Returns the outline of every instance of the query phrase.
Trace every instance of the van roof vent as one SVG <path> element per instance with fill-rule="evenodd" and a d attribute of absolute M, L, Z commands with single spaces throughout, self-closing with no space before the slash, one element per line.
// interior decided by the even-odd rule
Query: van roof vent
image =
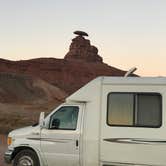
<path fill-rule="evenodd" d="M 128 77 L 136 71 L 138 69 L 135 67 L 131 68 L 130 70 L 125 73 L 124 77 Z"/>

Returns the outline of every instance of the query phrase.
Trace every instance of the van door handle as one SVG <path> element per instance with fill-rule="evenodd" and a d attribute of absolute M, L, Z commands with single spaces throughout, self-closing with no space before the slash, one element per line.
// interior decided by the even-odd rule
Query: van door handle
<path fill-rule="evenodd" d="M 78 140 L 76 140 L 76 147 L 78 147 Z"/>

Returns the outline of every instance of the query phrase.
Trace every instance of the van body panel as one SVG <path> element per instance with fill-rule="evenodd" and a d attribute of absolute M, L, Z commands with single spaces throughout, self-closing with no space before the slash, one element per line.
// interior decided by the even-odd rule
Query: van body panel
<path fill-rule="evenodd" d="M 103 85 L 102 100 L 102 119 L 101 130 L 100 149 L 101 149 L 100 153 L 100 157 L 101 163 L 108 163 L 104 165 L 113 165 L 110 163 L 117 163 L 133 165 L 152 165 L 156 166 L 161 165 L 166 165 L 166 160 L 165 156 L 166 150 L 166 145 L 165 120 L 163 117 L 165 117 L 165 111 L 164 113 L 165 108 L 166 94 L 166 86 L 153 85 L 149 86 L 149 85 L 144 86 L 138 85 L 132 84 L 134 85 L 113 85 L 105 84 Z M 140 127 L 118 126 L 111 126 L 107 124 L 107 120 L 108 93 L 115 93 L 121 92 L 126 93 L 130 92 L 145 93 L 154 93 L 161 94 L 162 98 L 162 125 L 158 128 Z"/>
<path fill-rule="evenodd" d="M 100 131 L 99 133 L 100 127 L 100 119 L 101 97 L 102 79 L 101 77 L 94 80 L 94 83 L 91 82 L 87 84 L 87 87 L 84 87 L 79 90 L 77 94 L 73 94 L 72 96 L 67 99 L 67 102 L 75 101 L 75 103 L 79 97 L 80 102 L 84 101 L 86 103 L 85 106 L 84 116 L 83 119 L 84 119 L 83 124 L 83 129 L 82 140 L 83 138 L 82 145 L 83 143 L 82 155 L 81 157 L 83 162 L 82 163 L 83 166 L 95 166 L 99 165 L 99 143 Z M 85 95 L 84 93 L 85 91 Z"/>

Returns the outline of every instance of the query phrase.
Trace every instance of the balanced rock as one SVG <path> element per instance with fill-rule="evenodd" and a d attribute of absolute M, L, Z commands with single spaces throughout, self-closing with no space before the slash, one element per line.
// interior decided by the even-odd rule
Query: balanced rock
<path fill-rule="evenodd" d="M 87 36 L 89 35 L 85 32 L 81 31 L 76 31 L 74 32 L 73 33 L 80 36 Z"/>
<path fill-rule="evenodd" d="M 71 43 L 69 51 L 65 56 L 64 58 L 69 60 L 72 59 L 72 60 L 75 59 L 83 60 L 89 62 L 101 62 L 103 61 L 101 56 L 98 55 L 98 50 L 95 46 L 91 45 L 90 40 L 84 38 L 84 36 L 88 36 L 89 35 L 85 32 L 81 31 L 76 31 L 73 33 L 77 35 L 73 40 L 72 38 L 72 43 Z"/>

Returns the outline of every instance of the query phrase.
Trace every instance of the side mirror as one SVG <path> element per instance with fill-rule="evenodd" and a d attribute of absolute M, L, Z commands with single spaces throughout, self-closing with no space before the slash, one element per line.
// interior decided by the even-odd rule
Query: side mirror
<path fill-rule="evenodd" d="M 50 128 L 54 129 L 58 129 L 60 125 L 60 120 L 58 119 L 53 119 L 52 123 L 52 127 Z"/>
<path fill-rule="evenodd" d="M 39 122 L 39 126 L 42 128 L 44 125 L 44 121 L 45 113 L 43 112 L 40 113 Z"/>

